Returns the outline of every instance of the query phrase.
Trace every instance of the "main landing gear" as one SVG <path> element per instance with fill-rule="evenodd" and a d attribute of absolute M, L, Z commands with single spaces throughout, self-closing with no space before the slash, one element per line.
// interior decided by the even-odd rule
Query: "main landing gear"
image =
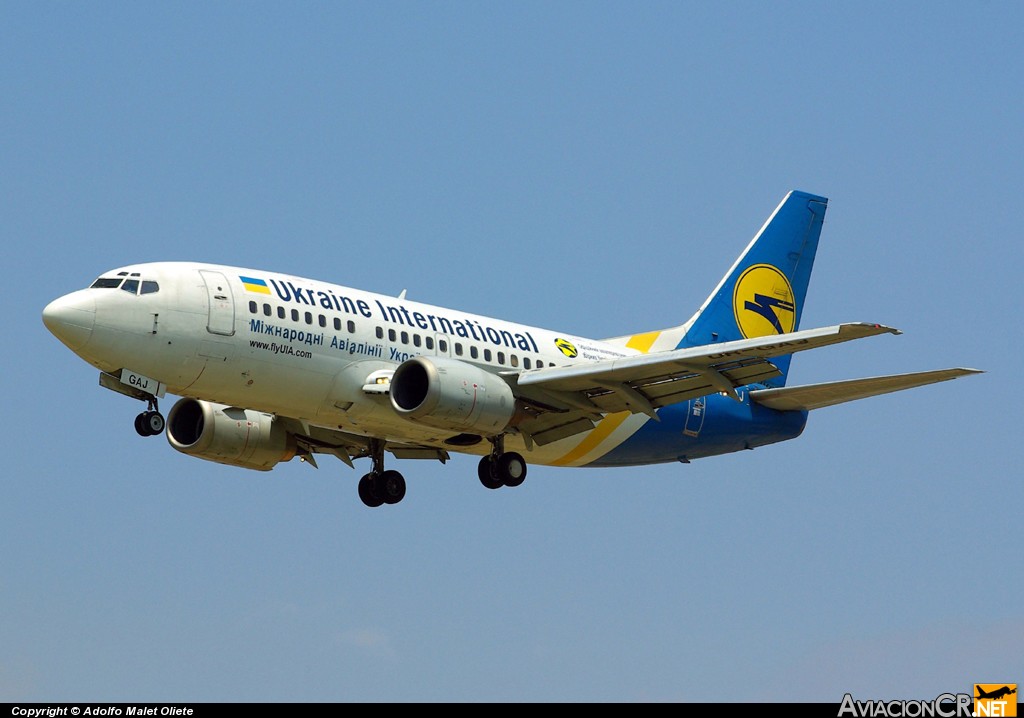
<path fill-rule="evenodd" d="M 361 500 L 368 507 L 375 508 L 385 504 L 398 504 L 406 495 L 406 481 L 400 472 L 392 470 L 384 470 L 384 440 L 370 440 L 369 453 L 373 463 L 372 470 L 363 476 L 358 483 L 358 493 Z M 527 474 L 527 465 L 523 456 L 515 452 L 504 452 L 503 436 L 499 436 L 489 440 L 492 444 L 492 452 L 480 460 L 478 468 L 478 477 L 485 488 L 496 489 L 504 486 L 515 487 L 523 483 Z"/>
<path fill-rule="evenodd" d="M 480 461 L 478 467 L 478 476 L 483 486 L 489 489 L 497 489 L 503 486 L 514 487 L 521 485 L 526 478 L 527 470 L 527 465 L 523 457 L 518 452 L 504 452 L 503 436 L 498 436 L 491 440 L 492 448 L 490 455 L 484 456 Z"/>
<path fill-rule="evenodd" d="M 145 437 L 161 434 L 164 430 L 165 426 L 165 419 L 158 409 L 157 399 L 154 396 L 147 399 L 149 406 L 148 410 L 141 413 L 135 418 L 134 426 L 138 434 Z"/>
<path fill-rule="evenodd" d="M 403 499 L 406 493 L 406 481 L 400 472 L 392 470 L 384 470 L 384 442 L 379 440 L 373 440 L 370 445 L 370 449 L 373 466 L 372 470 L 361 478 L 358 484 L 359 497 L 366 506 L 373 508 L 379 507 L 383 504 L 397 504 Z"/>

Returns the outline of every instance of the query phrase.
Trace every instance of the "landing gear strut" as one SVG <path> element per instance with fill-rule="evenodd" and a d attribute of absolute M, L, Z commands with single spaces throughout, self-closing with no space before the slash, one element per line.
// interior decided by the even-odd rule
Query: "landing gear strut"
<path fill-rule="evenodd" d="M 384 442 L 380 440 L 372 440 L 370 444 L 370 454 L 373 464 L 372 470 L 361 478 L 358 484 L 358 494 L 363 503 L 368 507 L 375 508 L 385 504 L 396 504 L 402 500 L 406 493 L 406 483 L 402 474 L 394 470 L 384 470 Z"/>
<path fill-rule="evenodd" d="M 164 431 L 165 425 L 165 419 L 158 409 L 157 398 L 152 396 L 147 399 L 149 407 L 147 410 L 139 414 L 135 419 L 134 425 L 137 432 L 140 436 L 151 436 L 160 434 Z"/>
<path fill-rule="evenodd" d="M 527 470 L 527 465 L 523 457 L 518 452 L 504 452 L 504 436 L 499 436 L 491 439 L 492 449 L 490 455 L 482 457 L 478 466 L 478 476 L 483 486 L 489 489 L 496 489 L 503 486 L 514 487 L 521 485 L 526 478 Z"/>

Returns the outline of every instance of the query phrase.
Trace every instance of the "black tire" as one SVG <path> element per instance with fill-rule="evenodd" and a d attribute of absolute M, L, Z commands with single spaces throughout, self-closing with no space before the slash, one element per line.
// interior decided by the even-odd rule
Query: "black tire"
<path fill-rule="evenodd" d="M 165 419 L 159 412 L 155 411 L 144 412 L 144 423 L 150 436 L 160 434 L 164 431 L 165 425 Z"/>
<path fill-rule="evenodd" d="M 501 455 L 498 460 L 495 473 L 505 486 L 512 487 L 516 487 L 522 484 L 526 477 L 527 473 L 527 465 L 523 457 L 519 454 L 515 452 L 508 452 Z"/>
<path fill-rule="evenodd" d="M 497 489 L 504 485 L 494 474 L 493 465 L 490 456 L 483 456 L 478 465 L 478 477 L 483 486 L 489 489 Z"/>
<path fill-rule="evenodd" d="M 391 505 L 399 503 L 404 497 L 406 493 L 406 483 L 404 477 L 398 471 L 390 470 L 386 470 L 379 475 L 374 482 L 374 487 L 376 495 L 381 497 L 384 503 Z"/>
<path fill-rule="evenodd" d="M 372 509 L 383 505 L 383 500 L 376 491 L 375 478 L 372 473 L 368 473 L 361 478 L 358 484 L 358 491 L 359 497 L 364 504 Z"/>
<path fill-rule="evenodd" d="M 144 412 L 136 416 L 134 423 L 135 430 L 140 436 L 145 437 L 150 435 L 148 429 L 146 419 L 146 413 Z"/>

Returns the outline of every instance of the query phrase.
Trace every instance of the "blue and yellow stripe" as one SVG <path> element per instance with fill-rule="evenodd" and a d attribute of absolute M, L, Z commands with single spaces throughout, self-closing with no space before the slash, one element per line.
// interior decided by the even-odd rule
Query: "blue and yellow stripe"
<path fill-rule="evenodd" d="M 641 426 L 639 425 L 628 434 L 615 433 L 632 415 L 629 411 L 607 414 L 575 447 L 559 458 L 552 461 L 552 465 L 562 466 L 577 465 L 585 456 L 591 460 L 604 456 L 631 436 Z M 662 332 L 654 331 L 634 335 L 627 341 L 626 346 L 645 354 L 650 352 L 651 348 Z M 594 457 L 590 454 L 600 451 Z"/>

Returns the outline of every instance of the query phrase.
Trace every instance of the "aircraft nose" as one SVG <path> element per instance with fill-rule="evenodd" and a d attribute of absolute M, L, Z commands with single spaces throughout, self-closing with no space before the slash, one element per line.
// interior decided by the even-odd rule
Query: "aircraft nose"
<path fill-rule="evenodd" d="M 48 304 L 43 310 L 42 317 L 45 325 L 60 341 L 74 351 L 84 347 L 91 337 L 95 321 L 96 306 L 94 298 L 85 291 L 79 291 L 61 297 Z"/>

